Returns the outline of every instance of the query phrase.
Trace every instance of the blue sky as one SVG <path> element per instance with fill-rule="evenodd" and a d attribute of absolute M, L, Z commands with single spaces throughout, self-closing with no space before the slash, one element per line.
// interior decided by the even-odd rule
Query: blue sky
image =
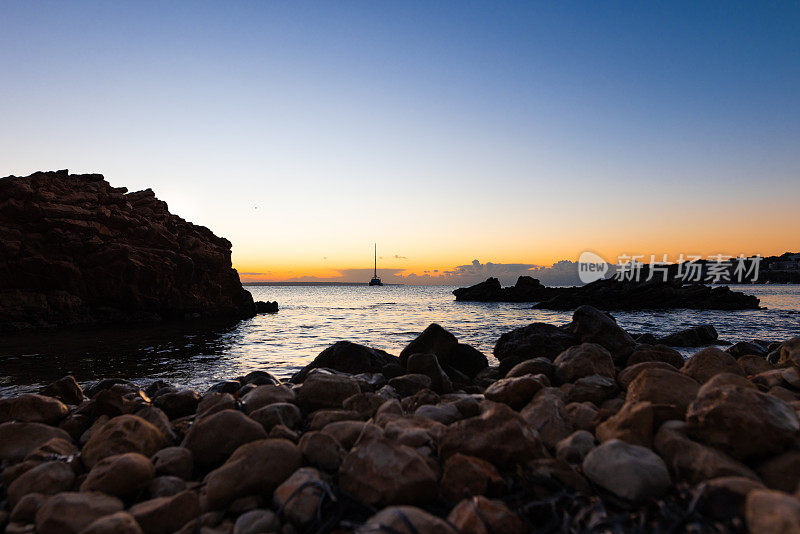
<path fill-rule="evenodd" d="M 0 117 L 0 176 L 58 168 L 105 174 L 110 183 L 136 189 L 152 187 L 173 211 L 232 240 L 236 267 L 274 280 L 307 275 L 334 278 L 344 269 L 368 267 L 373 240 L 384 250 L 386 267 L 418 273 L 470 263 L 474 258 L 497 263 L 551 263 L 591 248 L 610 258 L 621 253 L 779 253 L 799 246 L 796 228 L 796 202 L 800 188 L 800 2 L 554 2 L 550 3 L 362 2 L 287 3 L 267 2 L 6 2 L 0 5 Z"/>

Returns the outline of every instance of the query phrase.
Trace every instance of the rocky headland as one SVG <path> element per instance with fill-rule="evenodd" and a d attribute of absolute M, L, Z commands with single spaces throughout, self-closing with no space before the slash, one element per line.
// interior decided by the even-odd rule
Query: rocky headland
<path fill-rule="evenodd" d="M 691 309 L 706 310 L 739 310 L 759 308 L 759 298 L 733 291 L 727 286 L 713 287 L 699 283 L 685 284 L 679 280 L 623 281 L 612 279 L 599 280 L 583 286 L 567 287 L 546 287 L 537 280 L 528 276 L 520 276 L 514 286 L 502 287 L 497 278 L 492 278 L 470 287 L 453 290 L 457 301 L 506 302 L 535 302 L 535 308 L 555 310 L 573 310 L 582 305 L 590 305 L 603 310 Z"/>
<path fill-rule="evenodd" d="M 36 173 L 26 177 L 9 176 L 0 180 L 0 333 L 40 327 L 103 324 L 137 321 L 215 317 L 243 318 L 254 315 L 257 309 L 249 292 L 244 289 L 231 262 L 231 243 L 202 226 L 195 225 L 169 212 L 167 204 L 156 198 L 151 189 L 131 193 L 122 187 L 113 187 L 99 174 L 75 175 L 62 171 Z M 264 303 L 258 310 L 277 311 L 275 303 Z"/>
<path fill-rule="evenodd" d="M 1 524 L 10 533 L 145 533 L 376 532 L 425 533 L 622 532 L 800 532 L 800 337 L 767 346 L 760 341 L 701 349 L 687 360 L 667 345 L 635 339 L 605 312 L 583 305 L 565 327 L 536 323 L 501 335 L 493 351 L 501 366 L 489 366 L 487 357 L 436 324 L 429 326 L 398 355 L 344 341 L 332 345 L 286 383 L 261 370 L 222 381 L 202 393 L 160 381 L 140 385 L 116 377 L 80 384 L 68 376 L 33 393 L 0 400 Z M 706 330 L 682 333 L 684 340 L 714 337 Z"/>

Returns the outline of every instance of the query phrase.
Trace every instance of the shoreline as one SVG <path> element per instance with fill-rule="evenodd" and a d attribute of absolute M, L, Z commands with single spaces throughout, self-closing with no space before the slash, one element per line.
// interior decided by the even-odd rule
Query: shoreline
<path fill-rule="evenodd" d="M 476 527 L 501 532 L 525 532 L 549 520 L 589 529 L 590 509 L 609 527 L 627 530 L 640 523 L 655 531 L 667 524 L 720 532 L 742 532 L 745 525 L 768 521 L 774 510 L 796 506 L 800 525 L 800 500 L 793 496 L 800 476 L 800 337 L 769 345 L 738 343 L 724 351 L 708 346 L 686 360 L 665 345 L 637 342 L 606 314 L 583 306 L 564 327 L 535 323 L 503 334 L 494 349 L 500 367 L 489 367 L 485 356 L 437 325 L 429 326 L 397 355 L 343 341 L 329 347 L 289 381 L 282 382 L 264 370 L 222 380 L 203 393 L 156 380 L 143 389 L 123 379 L 101 380 L 83 388 L 68 376 L 39 391 L 0 400 L 0 456 L 9 499 L 0 511 L 0 522 L 23 530 L 34 524 L 41 532 L 101 532 L 113 525 L 126 525 L 124 532 L 195 532 L 200 524 L 213 532 L 240 533 L 256 523 L 277 529 L 288 524 L 297 531 L 330 531 L 336 527 L 370 532 L 412 524 L 420 532 L 474 532 Z"/>

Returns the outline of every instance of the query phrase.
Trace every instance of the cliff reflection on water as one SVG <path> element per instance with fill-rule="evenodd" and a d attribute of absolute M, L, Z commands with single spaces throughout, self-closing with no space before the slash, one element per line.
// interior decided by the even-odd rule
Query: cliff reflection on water
<path fill-rule="evenodd" d="M 107 377 L 122 377 L 143 383 L 157 378 L 202 390 L 215 381 L 236 377 L 258 368 L 286 379 L 333 342 L 345 339 L 397 353 L 431 322 L 437 322 L 490 357 L 495 342 L 503 332 L 537 321 L 561 325 L 570 321 L 572 312 L 533 310 L 530 304 L 455 302 L 451 287 L 409 286 L 338 286 L 334 287 L 274 286 L 248 288 L 257 300 L 278 300 L 282 311 L 234 323 L 202 322 L 153 326 L 130 325 L 99 329 L 67 330 L 3 337 L 0 341 L 0 394 L 33 389 L 70 373 L 82 382 Z M 686 310 L 613 313 L 620 324 L 634 334 L 649 332 L 660 335 L 703 323 L 715 325 L 721 338 L 733 342 L 752 339 L 782 340 L 800 333 L 800 285 L 770 285 L 766 286 L 737 286 L 737 290 L 758 296 L 767 309 L 731 312 Z M 682 352 L 692 354 L 693 348 Z"/>

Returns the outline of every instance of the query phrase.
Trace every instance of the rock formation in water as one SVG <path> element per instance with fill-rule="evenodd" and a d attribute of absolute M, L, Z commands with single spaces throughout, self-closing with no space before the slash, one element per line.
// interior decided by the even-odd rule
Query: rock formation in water
<path fill-rule="evenodd" d="M 126 188 L 113 187 L 99 174 L 72 175 L 63 171 L 38 172 L 26 177 L 8 176 L 0 181 L 0 331 L 10 331 L 42 326 L 92 324 L 194 317 L 246 317 L 255 314 L 255 305 L 249 292 L 243 289 L 236 271 L 231 265 L 231 242 L 215 235 L 207 228 L 193 224 L 169 212 L 167 204 L 157 199 L 151 189 L 128 193 Z"/>
<path fill-rule="evenodd" d="M 697 283 L 685 284 L 678 280 L 656 280 L 637 282 L 612 279 L 599 280 L 583 286 L 561 288 L 544 286 L 531 277 L 524 276 L 519 278 L 515 286 L 503 288 L 495 277 L 470 287 L 453 290 L 457 301 L 508 302 L 536 302 L 535 308 L 558 310 L 573 310 L 584 304 L 607 310 L 681 309 L 679 308 L 728 310 L 759 309 L 759 298 L 733 291 L 727 286 L 713 287 Z"/>

